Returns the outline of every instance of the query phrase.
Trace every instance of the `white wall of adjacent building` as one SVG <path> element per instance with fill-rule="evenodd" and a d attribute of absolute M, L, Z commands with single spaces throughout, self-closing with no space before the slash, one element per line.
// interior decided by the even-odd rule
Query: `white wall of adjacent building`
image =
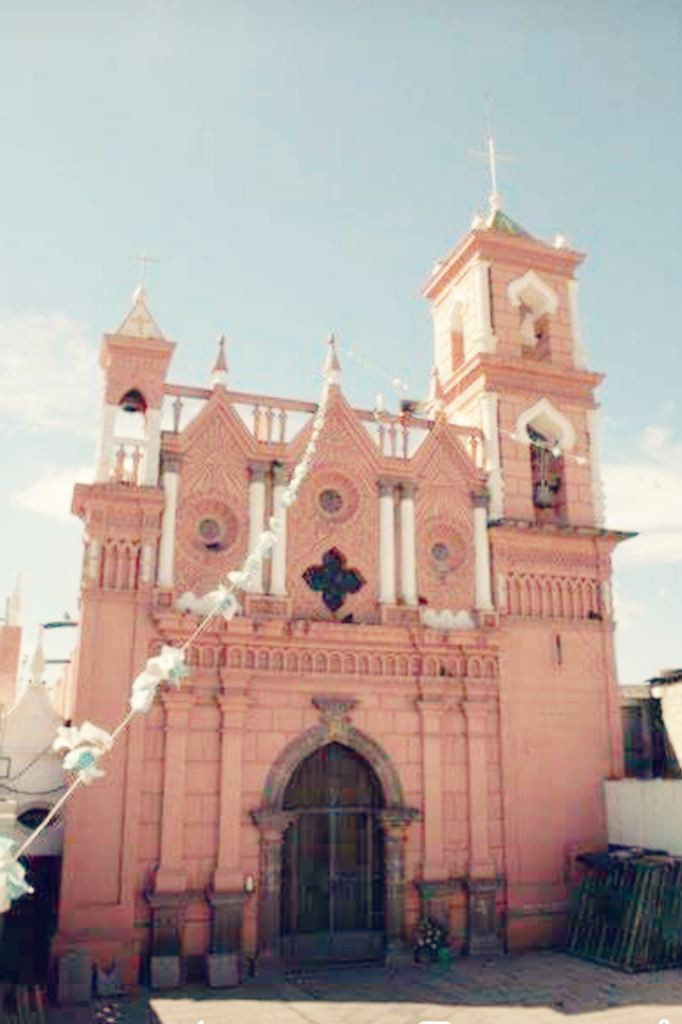
<path fill-rule="evenodd" d="M 608 838 L 610 844 L 644 847 L 648 849 L 663 850 L 674 855 L 682 856 L 682 779 L 622 779 L 605 782 Z"/>

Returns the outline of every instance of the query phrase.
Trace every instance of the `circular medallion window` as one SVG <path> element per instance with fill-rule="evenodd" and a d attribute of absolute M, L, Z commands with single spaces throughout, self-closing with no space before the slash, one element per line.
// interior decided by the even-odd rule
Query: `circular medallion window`
<path fill-rule="evenodd" d="M 211 547 L 219 543 L 221 531 L 218 522 L 212 518 L 205 518 L 200 521 L 198 529 L 199 535 L 207 547 Z"/>
<path fill-rule="evenodd" d="M 339 473 L 325 473 L 321 486 L 317 492 L 315 503 L 317 512 L 326 520 L 340 523 L 349 520 L 357 511 L 359 504 L 359 496 L 357 488 L 346 476 Z"/>
<path fill-rule="evenodd" d="M 438 541 L 431 547 L 431 555 L 434 560 L 438 562 L 445 562 L 449 559 L 450 551 L 446 543 Z"/>
<path fill-rule="evenodd" d="M 235 512 L 225 503 L 207 498 L 198 497 L 184 502 L 181 509 L 178 543 L 180 549 L 190 557 L 193 561 L 213 565 L 217 554 L 226 552 L 235 544 L 239 534 L 239 523 Z"/>
<path fill-rule="evenodd" d="M 423 536 L 423 540 L 426 557 L 426 565 L 430 573 L 442 582 L 463 565 L 467 557 L 467 546 L 463 537 L 452 523 L 445 520 L 435 519 L 426 525 Z"/>
<path fill-rule="evenodd" d="M 344 501 L 342 494 L 337 490 L 329 488 L 322 491 L 319 495 L 318 500 L 320 508 L 325 512 L 332 515 L 338 513 L 343 509 Z"/>

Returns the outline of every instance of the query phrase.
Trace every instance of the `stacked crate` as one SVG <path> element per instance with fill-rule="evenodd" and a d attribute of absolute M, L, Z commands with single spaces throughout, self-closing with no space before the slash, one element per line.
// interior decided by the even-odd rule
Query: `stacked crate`
<path fill-rule="evenodd" d="M 682 858 L 632 849 L 620 849 L 606 853 L 582 855 L 579 860 L 583 867 L 583 875 L 571 918 L 565 951 L 575 955 L 627 971 L 648 970 L 682 964 Z"/>

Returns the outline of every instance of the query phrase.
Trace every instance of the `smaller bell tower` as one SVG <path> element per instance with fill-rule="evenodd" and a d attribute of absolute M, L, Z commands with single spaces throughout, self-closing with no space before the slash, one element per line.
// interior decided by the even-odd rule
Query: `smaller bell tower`
<path fill-rule="evenodd" d="M 105 334 L 100 359 L 104 372 L 104 395 L 96 473 L 97 482 L 115 481 L 133 483 L 139 486 L 156 486 L 158 482 L 161 429 L 161 409 L 165 376 L 175 347 L 173 343 L 166 341 L 149 310 L 144 287 L 138 286 L 133 295 L 133 307 L 115 334 Z"/>

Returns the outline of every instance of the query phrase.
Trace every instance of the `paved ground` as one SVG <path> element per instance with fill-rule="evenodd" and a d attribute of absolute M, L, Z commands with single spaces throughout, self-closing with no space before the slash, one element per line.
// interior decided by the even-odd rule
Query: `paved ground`
<path fill-rule="evenodd" d="M 134 998 L 101 1000 L 87 1008 L 49 1010 L 48 1024 L 197 1024 L 341 1024 L 419 1024 L 423 1022 L 448 1022 L 452 1024 L 612 1024 L 682 1024 L 682 968 L 630 976 L 558 953 L 540 953 L 523 956 L 488 959 L 461 959 L 449 967 L 413 967 L 394 975 L 383 967 L 356 967 L 292 976 L 282 985 L 269 988 L 252 979 L 239 989 L 219 991 L 198 987 L 167 994 L 141 992 Z"/>

